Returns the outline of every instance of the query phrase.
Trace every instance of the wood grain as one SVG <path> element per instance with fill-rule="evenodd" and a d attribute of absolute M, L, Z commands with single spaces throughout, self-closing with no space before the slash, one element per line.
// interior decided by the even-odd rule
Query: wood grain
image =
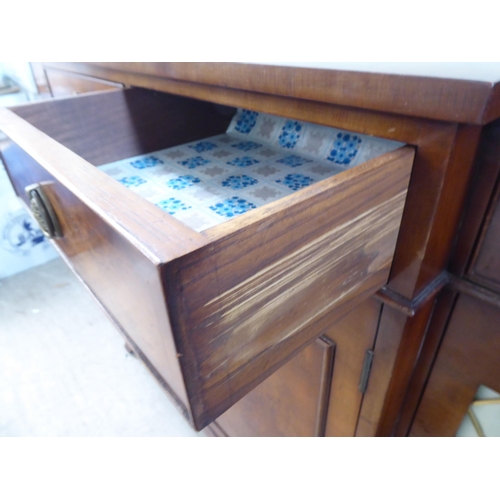
<path fill-rule="evenodd" d="M 475 155 L 479 141 L 480 129 L 474 126 L 457 126 L 454 133 L 451 125 L 448 130 L 444 127 L 436 127 L 433 133 L 426 134 L 416 158 L 406 206 L 390 279 L 388 286 L 412 300 L 440 275 L 450 258 L 468 193 L 468 184 L 472 176 Z M 365 396 L 361 413 L 360 423 L 377 422 L 376 426 L 369 431 L 365 428 L 361 432 L 372 432 L 376 435 L 391 435 L 394 431 L 412 373 L 415 366 L 433 309 L 433 299 L 424 304 L 414 317 L 406 321 L 384 306 L 375 352 L 378 344 L 387 357 L 382 365 L 374 364 L 375 374 L 380 367 L 379 385 L 370 389 Z M 395 350 L 389 357 L 390 345 Z"/>
<path fill-rule="evenodd" d="M 218 427 L 225 435 L 233 437 L 310 437 L 323 435 L 330 388 L 335 346 L 328 340 L 318 339 L 304 349 L 291 360 L 263 382 L 216 420 Z"/>
<path fill-rule="evenodd" d="M 408 386 L 400 414 L 394 430 L 394 435 L 400 437 L 407 436 L 413 422 L 414 416 L 433 365 L 440 344 L 447 325 L 457 297 L 457 293 L 448 287 L 442 291 L 433 311 L 432 318 L 427 329 L 418 360 L 416 364 Z"/>
<path fill-rule="evenodd" d="M 456 245 L 449 264 L 449 286 L 440 296 L 422 346 L 419 358 L 410 382 L 396 430 L 397 435 L 406 435 L 410 429 L 414 415 L 430 373 L 451 313 L 457 297 L 457 291 L 498 307 L 500 300 L 498 294 L 477 284 L 480 283 L 495 290 L 494 280 L 488 278 L 488 270 L 480 274 L 475 274 L 476 261 L 482 249 L 494 214 L 496 199 L 494 195 L 500 170 L 498 138 L 499 140 L 500 124 L 496 122 L 489 125 L 482 131 L 479 152 L 476 159 L 474 177 L 470 187 L 470 195 L 466 207 Z M 489 254 L 494 257 L 494 251 Z M 491 249 L 495 246 L 490 244 Z"/>
<path fill-rule="evenodd" d="M 497 121 L 483 128 L 481 135 L 481 139 L 474 167 L 474 176 L 471 181 L 468 200 L 455 247 L 448 268 L 450 272 L 460 277 L 466 273 L 473 275 L 473 261 L 481 244 L 481 240 L 485 233 L 481 231 L 487 215 L 489 205 L 493 206 L 492 199 L 500 174 L 500 121 Z M 489 213 L 491 219 L 492 209 Z"/>
<path fill-rule="evenodd" d="M 218 85 L 209 85 L 198 80 L 184 80 L 168 79 L 163 76 L 136 72 L 137 66 L 114 64 L 107 66 L 103 65 L 85 67 L 88 72 L 101 71 L 108 72 L 108 77 L 133 85 L 138 85 L 215 102 L 312 122 L 396 140 L 417 146 L 415 165 L 402 224 L 401 243 L 397 247 L 390 285 L 397 292 L 412 300 L 433 280 L 438 276 L 449 258 L 465 195 L 479 134 L 479 127 L 459 127 L 455 124 L 413 118 L 392 113 L 385 113 L 304 99 L 282 94 L 270 94 L 233 88 L 222 83 Z M 456 147 L 456 155 L 452 153 Z"/>
<path fill-rule="evenodd" d="M 333 437 L 351 437 L 355 435 L 359 413 L 363 396 L 358 389 L 362 368 L 366 350 L 373 348 L 382 305 L 372 297 L 359 305 L 343 318 L 329 327 L 325 334 L 330 339 L 336 344 L 336 352 L 328 410 L 327 422 L 325 435 Z"/>
<path fill-rule="evenodd" d="M 163 93 L 148 91 L 141 89 L 127 89 L 61 99 L 19 106 L 12 109 L 16 114 L 59 143 L 94 165 L 99 165 L 170 147 L 219 134 L 225 132 L 235 111 L 231 110 L 224 114 L 218 112 L 212 104 Z"/>
<path fill-rule="evenodd" d="M 411 300 L 441 273 L 450 256 L 468 191 L 468 182 L 472 175 L 475 154 L 479 139 L 480 128 L 474 127 L 459 127 L 455 125 L 441 126 L 426 126 L 419 143 L 400 235 L 389 286 Z"/>
<path fill-rule="evenodd" d="M 235 107 L 241 107 L 401 141 L 416 146 L 416 158 L 388 288 L 412 304 L 440 274 L 448 263 L 462 275 L 468 267 L 471 248 L 481 249 L 487 230 L 477 237 L 494 187 L 498 167 L 497 124 L 484 129 L 477 172 L 476 193 L 472 196 L 455 256 L 449 261 L 466 198 L 481 128 L 462 124 L 482 125 L 500 116 L 500 86 L 495 82 L 485 83 L 346 72 L 262 67 L 239 64 L 159 63 L 48 63 L 45 68 L 63 68 L 91 78 L 101 78 Z M 202 123 L 217 115 L 212 104 L 169 96 L 154 99 L 148 96 L 131 98 L 132 102 L 119 103 L 119 98 L 102 97 L 102 106 L 92 106 L 93 96 L 76 104 L 60 103 L 47 131 L 68 146 L 61 150 L 46 136 L 29 129 L 5 112 L 0 119 L 18 141 L 45 168 L 115 232 L 165 275 L 179 278 L 183 264 L 193 262 L 193 276 L 197 276 L 196 259 L 205 253 L 220 252 L 220 257 L 213 259 L 215 273 L 207 272 L 206 288 L 216 296 L 253 288 L 266 297 L 266 283 L 249 277 L 256 275 L 255 261 L 271 269 L 274 256 L 265 251 L 273 244 L 288 255 L 295 251 L 281 234 L 281 210 L 291 210 L 286 202 L 248 215 L 246 219 L 214 229 L 199 236 L 102 175 L 90 173 L 92 163 L 135 151 L 144 152 L 164 140 L 154 136 L 159 125 L 168 127 L 171 118 L 185 124 L 184 131 L 178 137 L 174 126 L 168 129 L 173 142 L 182 141 L 195 129 L 202 135 L 218 128 L 194 123 L 197 110 L 204 109 Z M 411 401 L 414 409 L 440 337 L 427 330 L 434 302 L 428 299 L 410 320 L 384 306 L 377 336 L 373 372 L 361 410 L 357 434 L 392 434 L 403 400 Z M 239 397 L 301 349 L 307 335 L 282 340 L 280 357 L 272 349 L 249 361 L 248 370 L 261 373 L 252 383 L 242 364 L 242 376 L 219 380 L 223 402 Z M 199 365 L 210 366 L 210 345 L 202 352 L 190 351 L 190 331 L 173 330 L 185 356 L 180 357 L 190 399 L 198 404 L 206 395 L 194 377 Z M 310 335 L 322 333 L 329 327 L 327 320 L 335 322 L 348 313 L 353 303 L 350 299 L 310 325 Z M 368 296 L 381 281 L 381 274 L 374 273 L 359 291 L 356 301 Z M 47 104 L 39 105 L 30 117 L 41 128 L 51 113 Z M 290 327 L 300 315 L 300 308 L 280 302 Z M 304 247 L 309 243 L 307 228 L 293 240 Z M 296 279 L 287 282 L 294 289 L 303 285 L 298 265 Z M 155 99 L 173 104 L 173 112 L 154 105 Z M 313 291 L 304 302 L 309 305 L 324 295 Z M 234 348 L 234 344 L 221 337 L 212 343 Z M 419 354 L 427 369 L 413 371 Z M 78 147 L 89 163 L 69 151 Z M 169 313 L 178 314 L 177 304 L 169 302 Z M 235 243 L 242 241 L 243 256 L 238 255 Z M 238 262 L 249 269 L 249 276 L 236 267 Z M 298 197 L 291 204 L 308 204 L 308 200 Z M 350 428 L 351 418 L 335 430 Z M 409 426 L 412 411 L 402 414 Z M 279 327 L 270 333 L 279 341 Z M 239 335 L 251 337 L 253 333 L 240 330 Z M 299 262 L 298 255 L 288 261 L 293 264 Z M 231 310 L 227 295 L 223 306 Z M 269 320 L 262 314 L 259 325 Z M 72 124 L 63 118 L 68 111 Z M 416 382 L 408 385 L 412 372 Z M 215 324 L 221 324 L 221 317 L 215 317 Z M 405 395 L 409 386 L 414 395 Z M 308 220 L 315 219 L 312 208 Z M 317 246 L 328 257 L 325 247 Z M 264 348 L 270 340 L 262 338 Z M 333 279 L 325 287 L 336 285 Z M 131 95 L 141 95 L 137 88 Z M 151 110 L 141 115 L 141 108 Z M 86 131 L 78 138 L 78 130 Z M 474 279 L 472 270 L 467 279 Z"/>
<path fill-rule="evenodd" d="M 169 392 L 185 415 L 189 416 L 189 406 L 163 295 L 159 268 L 118 232 L 46 171 L 20 148 L 14 145 L 4 151 L 3 156 L 17 191 L 22 192 L 25 185 L 43 181 L 50 181 L 44 187 L 44 192 L 54 208 L 62 228 L 63 237 L 52 241 L 71 267 L 101 304 L 110 316 L 128 336 L 143 359 L 147 360 L 158 374 L 162 384 Z"/>
<path fill-rule="evenodd" d="M 32 174 L 24 161 L 6 159 L 21 196 L 25 183 L 50 179 L 56 187 L 51 199 L 62 224 L 64 237 L 57 243 L 78 273 L 121 326 L 163 381 L 170 383 L 166 358 L 157 355 L 155 345 L 168 343 L 168 365 L 180 363 L 187 401 L 195 427 L 200 429 L 222 413 L 321 333 L 323 318 L 329 314 L 337 320 L 387 281 L 402 213 L 414 155 L 412 147 L 399 149 L 199 234 L 191 230 L 93 167 L 89 160 L 99 163 L 197 138 L 226 126 L 234 109 L 220 111 L 205 103 L 133 89 L 39 103 L 0 113 L 0 124 L 17 144 L 14 155 L 36 164 Z M 133 289 L 143 290 L 149 280 L 150 308 L 143 307 L 148 315 L 160 314 L 159 326 L 153 328 L 143 315 L 136 315 L 145 325 L 141 327 L 126 304 L 133 303 Z M 138 275 L 122 274 L 133 265 L 136 257 Z M 130 284 L 113 293 L 121 276 Z M 162 140 L 155 130 L 160 125 L 167 132 Z M 145 282 L 139 283 L 143 265 Z M 147 131 L 153 138 L 142 140 Z M 172 323 L 172 340 L 168 318 Z"/>
<path fill-rule="evenodd" d="M 54 67 L 63 68 L 86 74 L 94 74 L 117 81 L 123 81 L 119 73 L 132 74 L 184 82 L 196 82 L 200 84 L 230 88 L 328 103 L 427 118 L 474 124 L 482 124 L 500 117 L 499 86 L 497 82 L 483 82 L 454 79 L 371 73 L 359 71 L 344 71 L 235 63 L 176 63 L 168 62 L 117 63 L 108 62 L 104 63 L 49 63 Z"/>
<path fill-rule="evenodd" d="M 433 302 L 429 301 L 411 318 L 394 309 L 384 306 L 382 312 L 374 350 L 374 356 L 368 388 L 364 396 L 355 436 L 392 436 L 406 391 L 416 360 L 415 352 L 419 350 L 422 339 L 419 335 L 425 333 L 429 318 L 433 308 Z M 407 351 L 413 355 L 409 359 L 405 358 Z M 390 419 L 384 412 L 391 411 Z M 404 381 L 397 380 L 398 374 Z"/>
<path fill-rule="evenodd" d="M 486 216 L 483 230 L 470 266 L 469 277 L 473 280 L 499 293 L 500 293 L 500 183 L 491 201 L 491 206 Z"/>
<path fill-rule="evenodd" d="M 188 64 L 183 68 L 191 78 L 169 79 L 155 63 L 147 69 L 140 63 L 103 63 L 98 65 L 81 65 L 79 70 L 91 73 L 107 72 L 109 77 L 125 82 L 231 105 L 261 111 L 398 140 L 418 146 L 415 164 L 400 239 L 404 244 L 398 245 L 391 277 L 391 287 L 397 292 L 412 300 L 442 271 L 444 263 L 448 260 L 465 197 L 466 189 L 479 132 L 479 128 L 467 127 L 458 128 L 452 123 L 432 122 L 394 114 L 394 108 L 386 109 L 393 114 L 370 111 L 363 106 L 345 107 L 344 102 L 334 100 L 334 104 L 299 98 L 286 91 L 270 94 L 231 87 L 222 77 L 232 78 L 223 72 L 210 85 L 202 78 L 207 65 Z M 358 73 L 349 76 L 339 72 L 352 80 L 354 87 L 361 78 L 377 76 Z M 244 65 L 233 65 L 232 71 L 239 78 Z M 319 73 L 315 78 L 323 77 L 324 81 L 319 87 L 324 86 L 330 72 Z M 385 78 L 376 84 L 376 90 L 383 87 Z M 424 79 L 431 88 L 435 79 Z M 292 76 L 297 68 L 280 68 L 288 70 Z M 406 92 L 407 87 L 399 87 L 397 92 Z M 171 67 L 170 63 L 160 64 L 163 68 Z M 383 75 L 389 79 L 394 84 L 391 75 Z M 451 154 L 456 146 L 456 154 Z"/>
<path fill-rule="evenodd" d="M 500 391 L 500 371 L 498 361 L 500 350 L 500 333 L 498 327 L 500 323 L 500 309 L 467 296 L 460 296 L 458 300 L 430 377 L 411 430 L 410 436 L 454 436 L 479 386 L 484 385 L 498 392 Z"/>
<path fill-rule="evenodd" d="M 465 279 L 458 278 L 454 276 L 450 275 L 449 282 L 449 287 L 454 290 L 466 295 L 477 298 L 483 302 L 500 308 L 500 295 L 498 292 L 494 292 L 475 283 Z"/>
<path fill-rule="evenodd" d="M 444 270 L 437 278 L 432 281 L 411 301 L 407 299 L 387 286 L 382 287 L 375 295 L 375 298 L 388 306 L 397 310 L 410 317 L 413 317 L 418 309 L 424 304 L 435 297 L 446 285 L 449 281 L 449 274 Z"/>
<path fill-rule="evenodd" d="M 427 391 L 426 386 L 430 378 L 435 381 L 433 367 L 437 357 L 449 356 L 450 352 L 441 353 L 441 345 L 444 334 L 455 336 L 454 332 L 458 325 L 457 317 L 470 327 L 468 342 L 463 344 L 456 336 L 453 345 L 455 350 L 465 350 L 470 349 L 468 343 L 477 341 L 484 322 L 490 320 L 493 330 L 496 326 L 494 309 L 500 310 L 500 296 L 471 282 L 450 275 L 450 283 L 438 302 L 423 345 L 421 354 L 410 383 L 400 419 L 397 428 L 397 435 L 407 435 L 411 430 L 415 414 L 422 397 L 426 398 Z M 442 418 L 437 415 L 420 416 L 421 422 L 414 428 L 436 428 L 447 424 L 430 421 L 428 422 L 421 419 L 434 418 Z M 482 367 L 474 368 L 472 358 L 467 361 L 471 365 L 468 369 L 473 377 L 476 369 L 480 378 Z M 462 298 L 470 297 L 477 306 L 464 308 Z M 453 435 L 456 431 L 456 423 L 452 423 L 453 427 L 446 430 L 446 435 Z M 494 343 L 488 343 L 481 347 L 485 349 L 494 349 Z M 436 365 L 438 372 L 445 369 L 440 362 Z M 449 350 L 448 344 L 446 339 L 442 349 Z M 443 401 L 450 396 L 443 392 L 442 397 Z M 451 331 L 447 328 L 450 322 Z M 457 365 L 454 370 L 461 369 Z M 446 389 L 442 386 L 439 390 Z M 442 428 L 439 432 L 444 432 Z"/>
<path fill-rule="evenodd" d="M 120 184 L 82 158 L 11 111 L 2 108 L 0 112 L 0 128 L 50 174 L 151 260 L 156 264 L 173 259 L 207 243 L 207 239 L 185 226 L 162 210 Z M 55 126 L 72 130 L 71 124 L 60 119 L 63 124 Z M 75 102 L 97 96 L 86 96 L 67 99 Z M 107 92 L 99 97 L 109 98 L 115 93 Z M 90 152 L 93 148 L 91 140 L 86 144 Z M 21 186 L 18 195 L 27 196 L 22 192 L 25 186 Z M 126 127 L 127 132 L 133 133 L 133 128 Z M 133 148 L 137 151 L 147 152 L 147 150 L 138 150 L 137 145 Z M 73 132 L 68 132 L 71 137 L 78 135 Z M 91 152 L 87 155 L 94 156 L 99 153 Z M 53 121 L 58 122 L 56 114 Z"/>
<path fill-rule="evenodd" d="M 280 95 L 265 94 L 230 88 L 223 86 L 206 85 L 193 81 L 185 81 L 171 80 L 159 77 L 120 71 L 110 72 L 107 68 L 106 73 L 128 85 L 147 88 L 176 95 L 188 97 L 234 107 L 238 107 L 316 123 L 381 137 L 398 140 L 413 144 L 418 140 L 420 129 L 423 123 L 436 123 L 430 120 L 417 119 L 391 113 L 385 113 L 333 104 L 288 97 Z"/>
<path fill-rule="evenodd" d="M 45 71 L 46 80 L 52 97 L 62 97 L 82 94 L 90 92 L 113 90 L 123 87 L 123 84 L 91 77 L 53 68 L 46 68 Z"/>
<path fill-rule="evenodd" d="M 296 197 L 255 210 L 206 233 L 214 243 L 208 249 L 193 252 L 171 266 L 165 266 L 168 299 L 172 318 L 182 346 L 184 371 L 198 374 L 187 392 L 199 402 L 194 411 L 202 424 L 212 420 L 212 414 L 225 410 L 256 384 L 263 372 L 273 369 L 321 332 L 314 329 L 314 322 L 344 304 L 354 307 L 365 293 L 376 290 L 385 282 L 391 263 L 413 157 L 413 150 L 403 148 L 355 169 L 305 189 Z"/>

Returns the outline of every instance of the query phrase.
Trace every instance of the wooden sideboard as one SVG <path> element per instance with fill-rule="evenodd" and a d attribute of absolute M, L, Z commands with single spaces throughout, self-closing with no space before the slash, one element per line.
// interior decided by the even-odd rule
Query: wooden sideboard
<path fill-rule="evenodd" d="M 464 365 L 448 342 L 458 342 L 468 353 L 475 336 L 461 316 L 498 317 L 498 245 L 499 239 L 497 121 L 500 116 L 500 86 L 491 81 L 229 63 L 44 63 L 46 79 L 54 97 L 83 94 L 3 112 L 0 126 L 14 142 L 2 154 L 16 190 L 27 201 L 26 184 L 53 182 L 43 189 L 60 220 L 64 237 L 55 241 L 66 259 L 98 298 L 131 345 L 195 427 L 208 427 L 217 436 L 366 436 L 455 434 L 458 419 L 473 398 L 478 384 L 495 385 L 479 372 L 480 354 L 470 369 L 478 376 L 457 381 L 462 403 L 451 410 L 456 397 L 451 395 L 445 409 L 455 416 L 446 422 L 435 400 L 446 401 L 448 388 L 439 381 Z M 274 206 L 272 211 L 240 219 L 241 223 L 198 236 L 115 186 L 116 182 L 94 173 L 91 165 L 202 138 L 224 130 L 231 110 L 238 107 L 398 141 L 409 146 L 375 160 L 317 191 Z M 351 249 L 332 275 L 327 265 L 343 253 L 323 253 L 321 279 L 301 295 L 285 289 L 279 306 L 263 315 L 265 300 L 244 313 L 242 285 L 281 258 L 285 247 L 296 253 L 367 212 L 376 214 L 358 235 L 360 257 Z M 210 276 L 212 261 L 220 254 L 216 267 L 227 290 L 239 290 L 230 329 L 210 331 L 223 309 L 205 316 L 214 279 L 197 279 L 199 275 Z M 498 353 L 495 326 L 480 345 L 489 353 Z M 391 237 L 376 237 L 388 230 L 381 225 L 389 208 L 394 212 Z M 404 195 L 402 220 L 394 201 Z M 356 287 L 348 293 L 345 285 L 355 278 Z M 371 262 L 355 263 L 370 252 Z M 112 144 L 102 137 L 111 130 Z M 233 249 L 248 256 L 239 260 Z M 132 303 L 139 312 L 131 315 Z"/>

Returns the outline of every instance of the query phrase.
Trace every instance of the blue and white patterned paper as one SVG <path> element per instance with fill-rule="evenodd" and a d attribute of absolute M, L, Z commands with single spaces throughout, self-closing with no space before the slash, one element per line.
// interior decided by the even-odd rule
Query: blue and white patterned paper
<path fill-rule="evenodd" d="M 401 143 L 370 137 L 330 128 L 245 110 L 238 110 L 225 134 L 104 165 L 99 168 L 126 186 L 196 231 L 201 231 L 297 191 L 401 146 Z"/>

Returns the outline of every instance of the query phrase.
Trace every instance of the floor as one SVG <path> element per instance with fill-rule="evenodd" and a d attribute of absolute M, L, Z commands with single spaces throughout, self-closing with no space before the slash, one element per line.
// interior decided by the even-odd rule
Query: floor
<path fill-rule="evenodd" d="M 207 435 L 194 431 L 174 407 L 164 392 L 139 360 L 125 350 L 123 338 L 88 292 L 84 288 L 61 259 L 57 258 L 53 261 L 0 280 L 0 436 L 176 436 L 189 437 Z"/>

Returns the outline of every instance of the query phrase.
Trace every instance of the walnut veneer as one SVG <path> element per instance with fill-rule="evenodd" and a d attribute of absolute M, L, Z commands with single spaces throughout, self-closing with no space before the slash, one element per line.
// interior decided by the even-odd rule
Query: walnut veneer
<path fill-rule="evenodd" d="M 109 92 L 37 104 L 2 113 L 1 126 L 16 144 L 3 154 L 19 194 L 27 181 L 41 179 L 45 170 L 56 180 L 47 193 L 62 215 L 63 228 L 87 227 L 86 234 L 69 238 L 79 242 L 73 250 L 58 242 L 65 256 L 124 331 L 131 344 L 198 429 L 208 424 L 215 435 L 407 435 L 414 421 L 429 428 L 436 412 L 425 410 L 427 380 L 433 381 L 433 365 L 440 366 L 439 341 L 458 287 L 484 287 L 477 293 L 495 302 L 497 222 L 494 193 L 476 172 L 486 170 L 495 181 L 494 120 L 500 117 L 500 86 L 495 82 L 227 63 L 44 63 L 48 82 L 66 92 L 88 83 L 148 88 Z M 290 197 L 197 235 L 103 175 L 90 174 L 91 165 L 148 151 L 165 140 L 177 144 L 221 132 L 235 106 L 401 141 L 410 145 Z M 369 382 L 358 387 L 362 371 L 367 369 L 367 353 L 374 352 Z M 141 312 L 137 318 L 127 318 L 127 311 L 140 291 Z M 467 284 L 456 282 L 468 268 Z M 94 267 L 99 260 L 107 271 L 103 274 Z M 192 112 L 201 112 L 204 118 L 194 121 Z M 117 281 L 124 285 L 113 298 Z M 372 296 L 385 283 L 385 293 Z M 159 127 L 168 132 L 162 140 Z M 462 224 L 461 240 L 456 233 Z"/>

